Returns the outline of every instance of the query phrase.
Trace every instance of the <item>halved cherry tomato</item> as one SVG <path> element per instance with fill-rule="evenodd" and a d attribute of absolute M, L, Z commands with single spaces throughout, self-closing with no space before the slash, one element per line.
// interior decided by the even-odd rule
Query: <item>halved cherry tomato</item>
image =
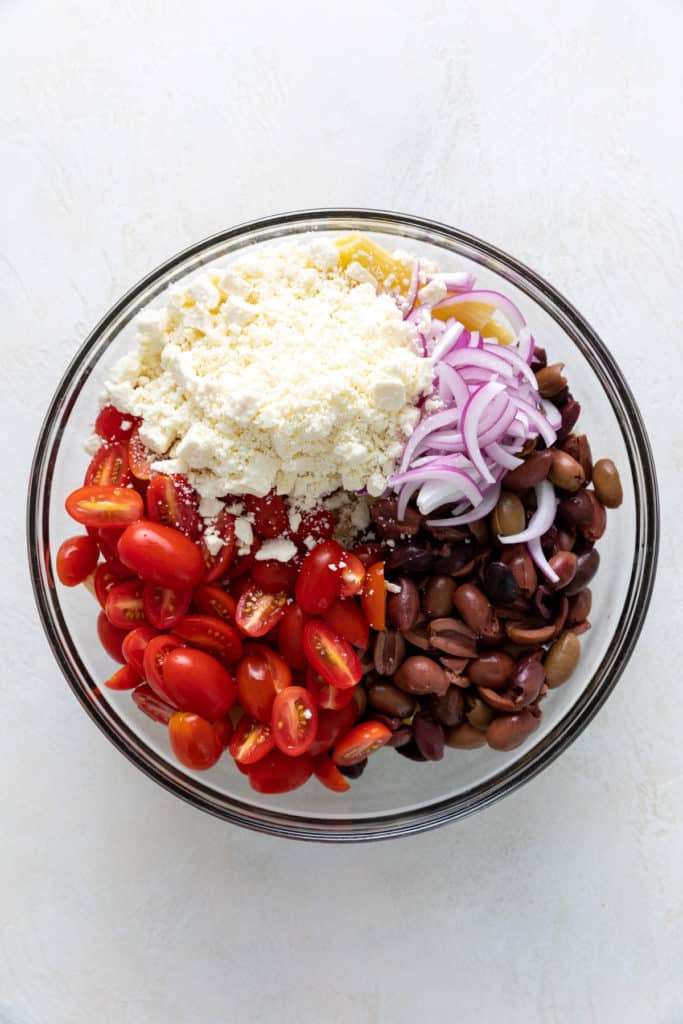
<path fill-rule="evenodd" d="M 245 646 L 243 656 L 237 667 L 236 674 L 237 699 L 242 707 L 254 718 L 260 721 L 270 723 L 273 703 L 277 694 L 292 684 L 292 676 L 288 664 L 274 651 L 262 644 L 253 643 Z"/>
<path fill-rule="evenodd" d="M 122 653 L 122 644 L 126 634 L 124 630 L 119 629 L 112 625 L 104 612 L 100 612 L 97 621 L 97 628 L 98 636 L 103 647 L 112 659 L 124 664 L 125 660 Z"/>
<path fill-rule="evenodd" d="M 196 491 L 191 486 L 186 477 L 180 474 L 169 475 L 159 474 L 150 481 L 145 497 L 147 513 L 149 519 L 180 531 L 193 540 L 197 540 L 200 525 L 199 508 L 199 498 Z"/>
<path fill-rule="evenodd" d="M 249 573 L 255 561 L 255 556 L 261 546 L 261 542 L 259 538 L 255 536 L 252 541 L 249 551 L 243 554 L 239 554 L 234 557 L 225 575 L 226 580 L 237 580 Z"/>
<path fill-rule="evenodd" d="M 318 673 L 309 666 L 306 675 L 306 688 L 311 692 L 318 707 L 329 710 L 339 710 L 350 704 L 353 699 L 355 688 L 340 689 L 333 686 Z"/>
<path fill-rule="evenodd" d="M 130 664 L 126 664 L 116 671 L 109 679 L 105 681 L 105 686 L 114 690 L 130 690 L 135 688 L 142 683 L 142 677 Z"/>
<path fill-rule="evenodd" d="M 221 743 L 222 750 L 227 749 L 232 738 L 234 730 L 229 715 L 217 720 L 212 723 Z"/>
<path fill-rule="evenodd" d="M 324 614 L 324 618 L 341 637 L 353 646 L 363 649 L 367 648 L 369 641 L 369 626 L 361 609 L 357 602 L 349 598 L 336 600 L 329 610 Z"/>
<path fill-rule="evenodd" d="M 316 737 L 308 752 L 314 757 L 333 749 L 339 738 L 351 729 L 358 717 L 358 709 L 354 699 L 350 704 L 339 710 L 318 709 L 318 727 Z M 355 695 L 359 688 L 350 692 Z"/>
<path fill-rule="evenodd" d="M 247 592 L 253 584 L 250 575 L 244 575 L 230 582 L 230 593 L 237 603 L 243 594 Z"/>
<path fill-rule="evenodd" d="M 112 625 L 119 629 L 130 630 L 146 622 L 143 598 L 144 583 L 139 580 L 131 580 L 117 584 L 109 590 L 105 603 L 105 613 Z"/>
<path fill-rule="evenodd" d="M 350 784 L 331 759 L 326 753 L 314 759 L 314 772 L 319 781 L 328 788 L 336 792 L 344 792 L 350 789 Z"/>
<path fill-rule="evenodd" d="M 94 485 L 77 489 L 68 496 L 65 503 L 66 510 L 71 517 L 86 526 L 106 527 L 125 526 L 140 519 L 144 511 L 142 499 L 134 489 L 111 486 L 98 486 Z"/>
<path fill-rule="evenodd" d="M 164 587 L 154 582 L 148 582 L 144 584 L 143 595 L 143 605 L 146 618 L 157 630 L 170 630 L 177 626 L 186 614 L 192 601 L 193 592 L 191 588 L 176 588 Z"/>
<path fill-rule="evenodd" d="M 149 685 L 148 683 L 142 683 L 133 692 L 131 696 L 138 708 L 155 721 L 163 724 L 167 724 L 174 713 L 174 708 L 159 697 Z"/>
<path fill-rule="evenodd" d="M 222 545 L 216 554 L 212 554 L 205 536 L 201 542 L 201 552 L 205 568 L 204 577 L 204 583 L 210 583 L 222 578 L 225 574 L 233 561 L 235 550 L 235 539 L 234 516 L 224 509 L 219 513 L 215 523 L 210 530 L 222 540 Z"/>
<path fill-rule="evenodd" d="M 143 652 L 143 675 L 155 692 L 164 700 L 170 704 L 175 704 L 174 698 L 165 684 L 163 672 L 165 659 L 168 654 L 181 646 L 180 641 L 174 636 L 167 634 L 159 634 L 148 641 Z"/>
<path fill-rule="evenodd" d="M 271 720 L 271 726 L 277 747 L 284 753 L 292 757 L 296 757 L 306 752 L 314 741 L 317 730 L 317 708 L 313 696 L 307 689 L 297 686 L 289 686 L 277 695 L 273 704 Z"/>
<path fill-rule="evenodd" d="M 340 564 L 343 560 L 344 552 L 340 545 L 331 539 L 321 542 L 305 556 L 296 584 L 296 601 L 307 614 L 318 615 L 327 611 L 340 594 L 341 569 Z"/>
<path fill-rule="evenodd" d="M 355 555 L 366 569 L 382 558 L 383 548 L 381 544 L 375 543 L 369 543 L 355 546 L 351 553 Z"/>
<path fill-rule="evenodd" d="M 294 564 L 280 562 L 273 560 L 255 560 L 252 567 L 251 573 L 254 584 L 262 590 L 269 593 L 283 592 L 292 595 L 295 589 L 297 577 L 297 570 Z"/>
<path fill-rule="evenodd" d="M 242 639 L 233 625 L 211 615 L 197 615 L 191 614 L 185 616 L 173 627 L 174 633 L 190 646 L 204 651 L 212 655 L 222 662 L 231 665 L 238 661 L 242 654 Z"/>
<path fill-rule="evenodd" d="M 125 528 L 117 527 L 101 527 L 93 531 L 100 550 L 105 560 L 109 561 L 118 560 L 118 541 L 122 535 Z M 89 530 L 93 530 L 92 526 Z"/>
<path fill-rule="evenodd" d="M 155 471 L 151 468 L 152 463 L 160 458 L 160 456 L 144 445 L 139 436 L 139 428 L 136 427 L 133 431 L 130 438 L 128 449 L 129 466 L 133 476 L 140 482 L 144 483 L 151 480 L 156 475 Z"/>
<path fill-rule="evenodd" d="M 386 593 L 384 577 L 384 562 L 377 562 L 368 567 L 360 597 L 363 612 L 370 627 L 378 631 L 386 629 Z"/>
<path fill-rule="evenodd" d="M 340 580 L 340 594 L 341 598 L 353 596 L 360 592 L 365 576 L 365 567 L 358 557 L 351 552 L 345 551 L 341 565 Z"/>
<path fill-rule="evenodd" d="M 57 553 L 56 566 L 57 574 L 63 585 L 70 587 L 80 584 L 94 572 L 99 558 L 99 550 L 94 540 L 87 534 L 66 539 L 61 545 Z"/>
<path fill-rule="evenodd" d="M 275 742 L 270 724 L 255 720 L 248 715 L 244 715 L 238 724 L 228 748 L 230 753 L 238 764 L 245 765 L 252 765 L 268 754 L 275 747 Z"/>
<path fill-rule="evenodd" d="M 304 628 L 304 649 L 310 665 L 332 685 L 341 689 L 353 687 L 359 682 L 362 676 L 362 666 L 356 654 L 351 647 L 331 626 L 319 619 L 311 619 Z"/>
<path fill-rule="evenodd" d="M 128 567 L 124 566 L 116 560 L 115 562 L 105 561 L 96 567 L 94 579 L 95 594 L 100 605 L 104 608 L 109 591 L 116 585 L 132 578 L 134 574 Z"/>
<path fill-rule="evenodd" d="M 95 431 L 97 435 L 107 442 L 120 442 L 128 440 L 134 428 L 138 426 L 140 422 L 138 418 L 122 413 L 112 405 L 107 405 L 102 408 L 95 421 Z"/>
<path fill-rule="evenodd" d="M 127 444 L 112 444 L 103 446 L 95 453 L 88 467 L 84 480 L 84 485 L 111 486 L 119 486 L 124 487 L 128 482 L 130 477 Z"/>
<path fill-rule="evenodd" d="M 318 510 L 302 514 L 300 523 L 293 538 L 297 544 L 302 545 L 308 537 L 312 537 L 316 541 L 329 539 L 334 535 L 335 521 L 332 513 L 325 510 Z"/>
<path fill-rule="evenodd" d="M 282 536 L 288 532 L 288 516 L 286 504 L 281 496 L 271 493 L 262 498 L 247 494 L 244 499 L 247 512 L 253 516 L 255 533 L 263 539 L 274 539 Z"/>
<path fill-rule="evenodd" d="M 230 624 L 234 622 L 237 601 L 221 587 L 216 585 L 203 584 L 194 592 L 193 604 L 199 612 L 217 617 Z"/>
<path fill-rule="evenodd" d="M 291 604 L 286 609 L 280 624 L 278 639 L 278 648 L 283 657 L 290 667 L 296 670 L 305 669 L 308 664 L 303 645 L 303 632 L 305 623 L 307 619 L 301 608 L 295 604 Z"/>
<path fill-rule="evenodd" d="M 350 765 L 358 763 L 386 744 L 391 736 L 391 731 L 380 722 L 370 721 L 360 723 L 349 731 L 335 746 L 332 755 L 333 762 L 337 765 Z"/>
<path fill-rule="evenodd" d="M 143 658 L 145 650 L 150 641 L 158 635 L 157 631 L 149 626 L 144 625 L 136 628 L 127 633 L 122 645 L 122 653 L 125 660 L 140 676 L 144 676 Z"/>
<path fill-rule="evenodd" d="M 180 710 L 193 711 L 210 720 L 223 718 L 234 702 L 235 696 L 235 685 L 232 676 L 216 659 L 202 651 L 187 647 L 177 647 L 163 656 L 160 670 L 164 688 Z M 156 641 L 152 641 L 148 647 L 148 651 Z"/>
<path fill-rule="evenodd" d="M 208 770 L 219 760 L 223 749 L 220 737 L 213 724 L 196 713 L 175 712 L 169 722 L 169 738 L 171 747 L 177 759 L 185 766 L 193 770 Z"/>
<path fill-rule="evenodd" d="M 141 521 L 132 524 L 125 530 L 118 543 L 119 558 L 142 578 L 169 587 L 195 587 L 204 575 L 204 564 L 198 547 L 187 537 L 175 529 L 147 521 Z"/>
<path fill-rule="evenodd" d="M 284 614 L 288 598 L 284 593 L 272 594 L 264 592 L 257 587 L 252 585 L 242 595 L 239 599 L 236 610 L 236 624 L 242 632 L 251 637 L 260 637 L 265 635 L 277 624 Z"/>
<path fill-rule="evenodd" d="M 253 789 L 261 793 L 271 794 L 288 792 L 300 787 L 310 778 L 313 772 L 313 759 L 307 754 L 297 757 L 288 757 L 275 748 L 251 768 L 248 773 L 249 782 Z"/>

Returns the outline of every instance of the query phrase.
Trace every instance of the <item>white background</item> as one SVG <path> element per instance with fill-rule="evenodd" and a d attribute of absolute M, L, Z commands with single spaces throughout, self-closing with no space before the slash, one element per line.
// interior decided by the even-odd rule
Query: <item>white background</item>
<path fill-rule="evenodd" d="M 682 1022 L 683 756 L 680 527 L 682 456 L 681 386 L 683 155 L 681 127 L 683 8 L 679 0 L 478 1 L 233 3 L 227 0 L 0 0 L 0 325 L 3 461 L 0 753 L 0 1023 L 5 1024 L 174 1024 L 178 1022 L 488 1022 Z M 235 830 L 180 803 L 147 780 L 110 746 L 81 711 L 52 661 L 33 610 L 23 546 L 23 505 L 32 446 L 50 395 L 85 333 L 120 293 L 170 254 L 211 232 L 248 218 L 295 208 L 342 204 L 391 208 L 448 221 L 502 246 L 541 271 L 582 310 L 610 345 L 637 395 L 655 448 L 663 494 L 664 552 L 651 615 L 625 676 L 604 710 L 566 754 L 529 786 L 474 819 L 412 840 L 356 848 L 297 845 Z"/>

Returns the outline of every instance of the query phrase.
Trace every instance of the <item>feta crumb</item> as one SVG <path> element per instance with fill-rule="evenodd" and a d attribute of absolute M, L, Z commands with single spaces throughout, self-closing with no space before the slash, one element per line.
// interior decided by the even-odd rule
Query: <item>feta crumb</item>
<path fill-rule="evenodd" d="M 236 518 L 234 526 L 235 534 L 238 544 L 238 553 L 243 554 L 249 551 L 253 542 L 253 528 L 248 518 L 241 516 Z"/>
<path fill-rule="evenodd" d="M 255 555 L 255 561 L 275 560 L 281 562 L 289 562 L 297 553 L 297 547 L 291 540 L 284 538 L 277 538 L 264 541 Z"/>
<path fill-rule="evenodd" d="M 203 537 L 207 549 L 212 556 L 216 556 L 223 546 L 224 542 L 220 535 L 209 529 L 204 532 Z"/>

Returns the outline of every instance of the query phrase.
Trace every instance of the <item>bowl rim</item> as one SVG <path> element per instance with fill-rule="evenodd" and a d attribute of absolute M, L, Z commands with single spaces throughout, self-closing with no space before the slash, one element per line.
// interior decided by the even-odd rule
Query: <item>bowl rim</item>
<path fill-rule="evenodd" d="M 609 350 L 580 312 L 540 275 L 501 249 L 459 229 L 431 219 L 379 209 L 334 207 L 293 211 L 247 221 L 204 238 L 170 257 L 134 284 L 95 325 L 68 364 L 41 424 L 30 473 L 27 503 L 27 543 L 31 581 L 41 623 L 58 665 L 75 695 L 96 725 L 132 763 L 164 788 L 194 806 L 241 827 L 289 838 L 329 842 L 355 842 L 393 838 L 425 831 L 453 822 L 485 807 L 527 783 L 559 756 L 581 733 L 613 691 L 630 658 L 644 624 L 655 581 L 660 529 L 658 488 L 652 451 L 638 406 L 631 391 Z M 105 718 L 100 704 L 93 697 L 97 686 L 86 687 L 76 674 L 89 675 L 74 646 L 69 658 L 59 630 L 68 631 L 56 595 L 49 554 L 50 454 L 58 449 L 62 432 L 55 426 L 70 414 L 69 394 L 76 374 L 80 376 L 101 336 L 149 287 L 209 249 L 251 233 L 272 231 L 275 238 L 305 223 L 313 230 L 362 229 L 448 245 L 507 278 L 552 317 L 579 348 L 600 381 L 615 414 L 627 450 L 636 494 L 635 556 L 623 610 L 614 632 L 612 644 L 585 688 L 555 727 L 518 760 L 461 794 L 415 808 L 358 818 L 321 818 L 260 808 L 235 798 L 228 799 L 160 758 L 119 718 L 111 705 Z M 45 539 L 45 560 L 40 555 L 38 538 Z"/>

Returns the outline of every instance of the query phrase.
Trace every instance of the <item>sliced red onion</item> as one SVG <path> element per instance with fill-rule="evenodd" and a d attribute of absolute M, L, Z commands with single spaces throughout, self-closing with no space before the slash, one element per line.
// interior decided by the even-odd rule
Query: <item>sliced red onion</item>
<path fill-rule="evenodd" d="M 467 343 L 468 349 L 476 349 L 481 348 L 483 343 L 479 333 L 480 332 L 474 331 L 470 332 L 470 336 Z"/>
<path fill-rule="evenodd" d="M 450 425 L 458 421 L 461 415 L 460 410 L 450 408 L 431 415 L 422 420 L 415 429 L 406 444 L 400 465 L 400 472 L 403 473 L 408 467 L 411 458 L 418 444 L 429 434 L 436 429 Z"/>
<path fill-rule="evenodd" d="M 491 487 L 480 504 L 469 511 L 459 515 L 443 519 L 427 520 L 427 526 L 460 526 L 480 519 L 489 514 L 496 506 L 501 490 L 500 485 L 496 484 L 495 486 Z"/>
<path fill-rule="evenodd" d="M 464 331 L 464 326 L 456 321 L 453 325 L 447 328 L 442 335 L 431 354 L 432 360 L 436 363 L 444 358 L 449 353 Z"/>
<path fill-rule="evenodd" d="M 508 470 L 512 470 L 523 464 L 523 460 L 514 455 L 497 442 L 493 442 L 485 447 L 485 454 L 496 463 Z"/>
<path fill-rule="evenodd" d="M 471 290 L 476 280 L 472 274 L 465 272 L 457 272 L 453 273 L 438 273 L 425 275 L 428 282 L 435 280 L 440 281 L 450 291 L 467 291 Z"/>
<path fill-rule="evenodd" d="M 538 386 L 535 375 L 528 365 L 513 346 L 499 345 L 492 346 L 492 344 L 484 342 L 484 349 L 490 351 L 495 350 L 496 357 L 509 364 L 517 373 L 525 378 L 532 389 L 537 390 Z"/>
<path fill-rule="evenodd" d="M 527 545 L 530 554 L 536 565 L 546 577 L 553 583 L 557 583 L 560 578 L 550 565 L 543 551 L 540 537 L 536 537 L 529 541 Z"/>
<path fill-rule="evenodd" d="M 525 326 L 518 332 L 518 349 L 520 356 L 524 359 L 527 364 L 530 364 L 533 356 L 534 348 L 534 340 L 529 328 Z"/>
<path fill-rule="evenodd" d="M 513 535 L 499 536 L 500 542 L 505 544 L 526 543 L 535 538 L 540 537 L 553 525 L 557 508 L 557 500 L 553 484 L 547 479 L 534 486 L 537 502 L 537 508 L 530 520 L 525 530 Z"/>
<path fill-rule="evenodd" d="M 397 518 L 399 522 L 404 519 L 409 502 L 413 495 L 422 485 L 420 481 L 414 481 L 406 484 L 400 489 L 397 504 Z"/>
<path fill-rule="evenodd" d="M 556 440 L 556 432 L 552 428 L 543 414 L 533 405 L 513 395 L 510 400 L 515 404 L 526 419 L 529 425 L 533 425 L 545 442 L 547 446 L 551 446 Z"/>
<path fill-rule="evenodd" d="M 506 389 L 504 383 L 492 382 L 484 385 L 471 395 L 462 413 L 461 422 L 461 428 L 468 456 L 485 481 L 493 483 L 494 479 L 481 451 L 478 436 L 479 422 L 485 410 L 493 399 Z"/>
<path fill-rule="evenodd" d="M 455 470 L 452 474 L 454 479 L 448 482 L 439 480 L 435 478 L 422 486 L 417 498 L 417 506 L 422 515 L 427 515 L 450 501 L 456 501 L 462 494 L 475 506 L 481 503 L 483 496 L 481 491 L 466 473 Z"/>
<path fill-rule="evenodd" d="M 561 414 L 557 407 L 549 400 L 541 398 L 540 401 L 543 411 L 552 429 L 557 431 L 561 428 L 562 422 Z"/>
<path fill-rule="evenodd" d="M 409 285 L 405 300 L 405 311 L 403 316 L 403 320 L 407 319 L 414 309 L 419 286 L 420 262 L 416 259 L 413 264 Z"/>
<path fill-rule="evenodd" d="M 444 362 L 439 365 L 438 370 L 440 397 L 445 398 L 441 391 L 442 383 L 446 387 L 457 407 L 463 409 L 469 397 L 469 391 L 465 381 L 455 368 Z"/>
<path fill-rule="evenodd" d="M 510 299 L 498 292 L 485 290 L 473 290 L 454 296 L 447 296 L 433 308 L 438 309 L 460 304 L 472 302 L 484 303 L 493 306 L 506 317 L 513 329 L 516 336 L 526 324 L 525 320 L 520 310 Z"/>
<path fill-rule="evenodd" d="M 447 363 L 457 369 L 468 369 L 473 367 L 485 370 L 491 374 L 497 374 L 510 378 L 514 376 L 508 362 L 504 359 L 485 349 L 468 349 L 458 349 L 449 353 L 446 359 Z"/>

